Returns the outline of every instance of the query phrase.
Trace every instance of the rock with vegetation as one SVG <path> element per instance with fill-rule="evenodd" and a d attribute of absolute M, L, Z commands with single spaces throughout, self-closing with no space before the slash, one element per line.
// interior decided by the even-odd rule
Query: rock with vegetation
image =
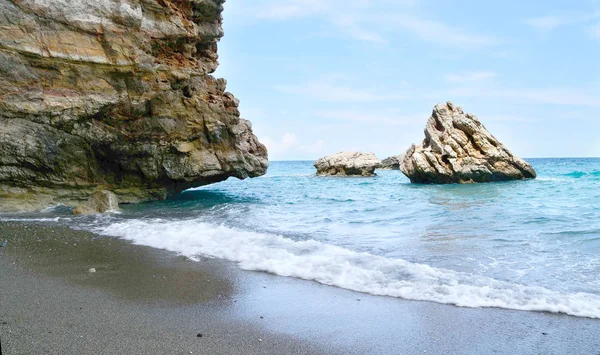
<path fill-rule="evenodd" d="M 389 157 L 383 160 L 382 159 L 381 165 L 379 169 L 382 170 L 400 170 L 400 164 L 403 158 L 403 155 L 397 155 L 395 156 Z"/>
<path fill-rule="evenodd" d="M 421 145 L 417 146 L 413 145 L 406 153 L 400 167 L 402 171 L 413 183 L 434 184 L 461 183 L 475 183 L 536 178 L 536 173 L 532 166 L 520 158 L 515 156 L 494 137 L 490 134 L 479 120 L 474 115 L 466 113 L 459 107 L 449 102 L 436 105 L 425 129 L 425 139 Z"/>
<path fill-rule="evenodd" d="M 379 168 L 381 161 L 376 157 L 374 153 L 348 152 L 341 152 L 336 154 L 324 157 L 316 161 L 314 165 L 317 170 L 317 175 L 322 176 L 375 176 L 375 169 Z"/>
<path fill-rule="evenodd" d="M 250 122 L 240 118 L 237 99 L 226 90 L 226 82 L 211 75 L 217 67 L 217 43 L 223 34 L 221 25 L 224 0 L 0 0 L 0 210 L 29 210 L 60 203 L 76 205 L 98 189 L 113 191 L 123 203 L 162 199 L 185 189 L 221 181 L 233 176 L 241 179 L 265 174 L 268 164 L 266 149 L 253 134 Z"/>

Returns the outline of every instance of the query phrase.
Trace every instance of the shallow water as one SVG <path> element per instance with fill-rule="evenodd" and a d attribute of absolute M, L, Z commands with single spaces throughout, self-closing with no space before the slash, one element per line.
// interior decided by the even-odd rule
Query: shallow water
<path fill-rule="evenodd" d="M 130 240 L 136 243 L 171 250 L 193 258 L 200 255 L 236 261 L 244 269 L 265 271 L 284 276 L 293 276 L 366 293 L 474 307 L 480 306 L 557 312 L 600 319 L 600 163 L 600 159 L 530 159 L 540 176 L 536 180 L 472 185 L 412 185 L 399 171 L 379 171 L 376 178 L 338 178 L 316 177 L 311 162 L 273 162 L 266 176 L 245 181 L 231 180 L 186 192 L 171 200 L 124 207 L 122 215 L 73 217 L 67 209 L 58 207 L 36 214 L 5 216 L 1 218 L 64 224 Z"/>

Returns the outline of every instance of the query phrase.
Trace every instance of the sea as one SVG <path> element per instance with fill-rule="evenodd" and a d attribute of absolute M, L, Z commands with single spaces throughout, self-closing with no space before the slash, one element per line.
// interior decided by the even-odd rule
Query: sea
<path fill-rule="evenodd" d="M 559 313 L 581 317 L 600 318 L 600 159 L 528 159 L 539 174 L 535 180 L 463 185 L 414 185 L 399 171 L 377 171 L 377 176 L 369 178 L 317 177 L 311 161 L 272 162 L 266 176 L 241 181 L 233 178 L 223 182 L 187 191 L 169 200 L 135 205 L 123 205 L 120 213 L 91 216 L 72 216 L 68 207 L 56 206 L 36 213 L 1 215 L 0 221 L 17 221 L 67 226 L 127 240 L 137 244 L 171 251 L 196 261 L 205 258 L 218 258 L 234 263 L 240 268 L 307 280 L 364 293 L 410 300 L 428 301 L 463 307 L 487 307 Z"/>

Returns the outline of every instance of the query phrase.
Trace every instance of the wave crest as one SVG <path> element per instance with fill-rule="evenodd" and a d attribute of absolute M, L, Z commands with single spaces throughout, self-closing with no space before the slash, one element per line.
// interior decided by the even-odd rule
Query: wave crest
<path fill-rule="evenodd" d="M 312 240 L 296 241 L 278 235 L 253 232 L 205 223 L 196 220 L 172 221 L 155 219 L 151 220 L 132 220 L 94 228 L 95 232 L 127 239 L 135 243 L 173 251 L 189 257 L 201 256 L 224 259 L 237 262 L 242 269 L 269 272 L 277 275 L 300 278 L 369 294 L 396 297 L 411 300 L 429 301 L 465 307 L 493 307 L 520 310 L 553 312 L 583 317 L 600 318 L 600 296 L 587 293 L 562 293 L 535 286 L 528 286 L 501 281 L 486 277 L 437 268 L 422 264 L 357 252 Z"/>

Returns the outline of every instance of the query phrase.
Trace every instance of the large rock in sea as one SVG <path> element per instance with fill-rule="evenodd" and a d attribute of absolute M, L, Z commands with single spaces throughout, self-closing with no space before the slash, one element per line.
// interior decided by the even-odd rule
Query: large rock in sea
<path fill-rule="evenodd" d="M 451 103 L 442 104 L 436 105 L 425 129 L 425 139 L 422 145 L 417 146 L 413 145 L 407 152 L 401 164 L 401 170 L 413 183 L 436 184 L 459 183 L 475 183 L 536 178 L 536 172 L 527 162 L 515 156 L 487 131 L 481 122 L 473 114 L 465 114 L 461 108 Z"/>
<path fill-rule="evenodd" d="M 317 170 L 317 175 L 322 176 L 375 176 L 374 170 L 380 167 L 381 161 L 376 157 L 374 153 L 348 152 L 341 152 L 336 154 L 324 157 L 316 161 L 314 165 Z"/>
<path fill-rule="evenodd" d="M 267 150 L 253 134 L 250 122 L 240 118 L 237 99 L 226 90 L 226 81 L 209 75 L 217 68 L 217 43 L 223 34 L 221 25 L 224 0 L 0 0 L 0 160 L 0 210 L 29 210 L 59 203 L 74 205 L 86 200 L 97 189 L 111 190 L 125 203 L 161 199 L 189 188 L 221 181 L 233 176 L 241 179 L 263 175 L 268 167 Z"/>
<path fill-rule="evenodd" d="M 392 156 L 382 160 L 381 165 L 379 168 L 381 170 L 400 170 L 400 166 L 401 162 L 402 161 L 404 156 L 402 155 L 395 155 L 397 156 Z"/>

